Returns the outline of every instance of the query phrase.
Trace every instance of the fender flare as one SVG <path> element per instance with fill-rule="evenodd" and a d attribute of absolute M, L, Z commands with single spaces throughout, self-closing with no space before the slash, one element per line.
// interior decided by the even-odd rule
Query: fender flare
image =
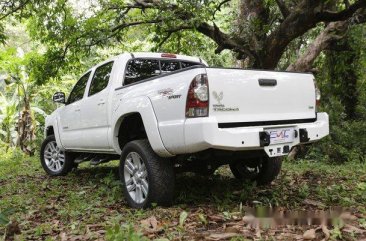
<path fill-rule="evenodd" d="M 158 123 L 151 101 L 148 97 L 144 96 L 140 96 L 124 101 L 121 98 L 113 111 L 111 122 L 111 132 L 109 135 L 109 140 L 113 147 L 116 152 L 120 154 L 122 151 L 119 145 L 118 138 L 119 129 L 122 122 L 125 117 L 131 114 L 135 113 L 139 113 L 141 116 L 149 142 L 152 148 L 159 156 L 164 157 L 170 157 L 175 156 L 167 151 L 162 141 L 159 130 Z"/>
<path fill-rule="evenodd" d="M 53 128 L 54 134 L 56 141 L 57 145 L 59 146 L 61 150 L 65 151 L 65 149 L 63 145 L 62 144 L 59 131 L 59 127 L 57 118 L 52 118 L 51 120 L 47 120 L 46 123 L 44 131 L 44 136 L 46 139 L 47 135 L 46 133 L 48 128 L 51 127 Z"/>

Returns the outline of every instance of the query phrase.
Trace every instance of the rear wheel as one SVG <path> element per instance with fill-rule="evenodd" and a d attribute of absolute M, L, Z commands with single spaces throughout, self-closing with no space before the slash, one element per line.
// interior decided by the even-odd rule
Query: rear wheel
<path fill-rule="evenodd" d="M 230 164 L 230 168 L 233 174 L 237 179 L 253 181 L 256 181 L 258 185 L 268 185 L 277 177 L 280 172 L 282 164 L 282 157 L 263 157 L 256 160 L 242 161 L 235 161 Z"/>
<path fill-rule="evenodd" d="M 153 203 L 160 205 L 166 206 L 171 204 L 173 199 L 175 178 L 173 164 L 171 160 L 159 157 L 152 149 L 148 141 L 146 140 L 137 140 L 127 143 L 122 152 L 119 169 L 120 178 L 123 184 L 124 195 L 129 205 L 134 208 L 144 208 L 148 207 Z"/>
<path fill-rule="evenodd" d="M 54 135 L 49 135 L 43 142 L 41 147 L 40 158 L 43 169 L 51 176 L 58 176 L 65 175 L 71 171 L 74 166 L 73 159 L 71 153 L 66 152 L 61 149 L 57 144 Z"/>

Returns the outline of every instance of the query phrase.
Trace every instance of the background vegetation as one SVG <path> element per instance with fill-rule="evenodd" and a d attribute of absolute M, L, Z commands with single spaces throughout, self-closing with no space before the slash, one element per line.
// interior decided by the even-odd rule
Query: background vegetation
<path fill-rule="evenodd" d="M 15 1 L 2 1 L 0 8 L 0 91 L 0 121 L 1 151 L 10 154 L 17 146 L 28 155 L 33 155 L 42 139 L 44 116 L 52 112 L 57 106 L 50 101 L 52 93 L 58 90 L 68 92 L 80 74 L 93 65 L 109 56 L 128 51 L 158 51 L 200 56 L 212 66 L 232 66 L 309 71 L 314 72 L 322 93 L 321 110 L 329 112 L 331 121 L 331 134 L 325 141 L 309 150 L 304 148 L 298 156 L 333 162 L 364 161 L 366 149 L 366 83 L 366 54 L 365 1 L 313 1 L 309 0 L 295 1 L 265 0 L 205 1 L 84 1 L 60 0 L 56 1 L 19 0 Z"/>
<path fill-rule="evenodd" d="M 76 180 L 62 179 L 59 184 L 54 180 L 44 180 L 37 167 L 31 167 L 37 162 L 35 157 L 26 157 L 36 155 L 43 137 L 44 117 L 58 107 L 50 100 L 55 91 L 69 92 L 81 73 L 100 61 L 122 52 L 145 51 L 170 52 L 198 56 L 214 66 L 310 71 L 314 73 L 322 95 L 320 110 L 329 112 L 331 129 L 329 137 L 314 146 L 298 149 L 295 156 L 300 165 L 289 164 L 285 169 L 305 177 L 306 181 L 300 190 L 292 190 L 302 201 L 309 193 L 309 185 L 316 185 L 311 175 L 309 180 L 306 172 L 317 167 L 312 162 L 320 164 L 320 170 L 316 175 L 324 175 L 335 181 L 334 173 L 323 173 L 334 166 L 323 166 L 331 164 L 343 164 L 333 170 L 347 177 L 344 187 L 336 186 L 333 192 L 321 186 L 314 197 L 327 205 L 356 206 L 358 202 L 364 202 L 364 185 L 366 149 L 366 1 L 362 0 L 213 0 L 177 1 L 153 0 L 82 0 L 1 0 L 0 5 L 0 186 L 0 200 L 5 200 L 0 206 L 0 223 L 15 212 L 7 207 L 25 207 L 24 196 L 16 197 L 16 191 L 19 186 L 5 182 L 9 175 L 16 173 L 9 180 L 19 182 L 16 175 L 27 177 L 36 176 L 26 188 L 37 189 L 36 185 L 42 185 L 42 189 L 35 192 L 42 196 L 50 183 L 67 188 Z M 86 169 L 81 175 L 102 176 L 103 185 L 95 192 L 103 196 L 102 201 L 84 189 L 93 184 L 82 178 L 83 186 L 75 193 L 68 193 L 65 199 L 78 201 L 84 195 L 97 202 L 91 207 L 102 211 L 100 202 L 107 201 L 113 210 L 120 191 L 109 176 Z M 261 203 L 297 206 L 281 195 L 289 190 L 282 189 L 293 181 L 286 178 L 277 183 L 277 190 L 270 194 L 265 190 L 254 189 Z M 217 198 L 213 208 L 221 214 L 225 210 L 238 211 L 238 197 Z M 78 219 L 77 206 L 71 203 L 68 210 L 59 210 L 57 215 L 65 222 Z M 66 227 L 66 231 L 78 234 L 77 230 L 85 228 L 85 223 L 76 223 Z M 33 227 L 32 235 L 42 236 L 50 227 Z M 196 200 L 182 189 L 183 206 Z M 130 231 L 127 227 L 121 231 L 118 227 L 107 232 L 112 237 Z M 48 208 L 42 199 L 35 198 L 41 206 L 29 205 L 39 211 Z M 171 237 L 181 237 L 182 228 L 178 225 Z M 223 177 L 209 181 L 206 185 L 228 181 Z M 343 169 L 360 170 L 360 178 Z M 244 204 L 253 204 L 250 196 L 239 198 L 247 200 Z M 13 166 L 29 168 L 29 171 L 11 169 Z M 41 220 L 49 221 L 49 216 L 40 214 Z M 195 216 L 204 224 L 207 217 L 200 219 L 199 212 Z M 302 159 L 312 160 L 310 164 L 301 164 Z M 241 186 L 236 188 L 245 194 L 246 187 Z M 102 226 L 112 226 L 110 218 Z M 154 213 L 153 209 L 149 214 L 141 214 L 142 219 Z M 173 218 L 177 216 L 175 210 L 171 210 Z M 110 189 L 115 190 L 108 194 L 103 192 Z M 55 198 L 59 193 L 51 194 L 50 198 Z M 231 189 L 223 192 L 228 193 L 235 191 Z M 14 196 L 10 200 L 4 196 Z M 18 218 L 25 213 L 24 208 Z M 87 218 L 94 219 L 91 213 Z M 358 178 L 358 184 L 352 187 Z"/>

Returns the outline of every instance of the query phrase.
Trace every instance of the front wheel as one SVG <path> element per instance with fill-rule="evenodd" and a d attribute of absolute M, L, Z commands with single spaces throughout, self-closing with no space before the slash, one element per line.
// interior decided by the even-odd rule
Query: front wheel
<path fill-rule="evenodd" d="M 282 164 L 282 157 L 269 157 L 265 156 L 257 159 L 258 160 L 236 161 L 232 162 L 229 166 L 234 176 L 238 179 L 243 180 L 256 181 L 258 185 L 268 185 L 277 177 L 280 172 Z"/>
<path fill-rule="evenodd" d="M 60 149 L 57 145 L 54 135 L 49 135 L 43 142 L 41 147 L 40 158 L 41 164 L 46 173 L 52 176 L 60 176 L 65 175 L 71 171 L 74 166 L 73 157 L 72 159 L 71 153 L 66 152 Z"/>
<path fill-rule="evenodd" d="M 159 157 L 152 149 L 148 141 L 149 140 L 136 140 L 127 143 L 122 152 L 119 169 L 120 178 L 123 185 L 124 195 L 129 205 L 134 208 L 144 208 L 148 207 L 153 203 L 164 206 L 170 205 L 173 199 L 175 178 L 173 164 L 171 160 Z"/>

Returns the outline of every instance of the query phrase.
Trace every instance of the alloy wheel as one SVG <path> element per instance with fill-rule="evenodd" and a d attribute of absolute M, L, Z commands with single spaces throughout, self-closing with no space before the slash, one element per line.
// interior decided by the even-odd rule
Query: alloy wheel
<path fill-rule="evenodd" d="M 134 152 L 130 152 L 126 157 L 124 167 L 124 174 L 125 184 L 129 195 L 135 202 L 139 204 L 143 203 L 146 199 L 148 195 L 149 187 L 147 171 L 146 167 L 141 157 L 138 153 Z"/>
<path fill-rule="evenodd" d="M 57 145 L 56 141 L 50 141 L 46 146 L 44 150 L 44 158 L 46 165 L 51 171 L 56 172 L 57 172 L 61 171 L 65 163 L 65 152 L 60 149 Z"/>

